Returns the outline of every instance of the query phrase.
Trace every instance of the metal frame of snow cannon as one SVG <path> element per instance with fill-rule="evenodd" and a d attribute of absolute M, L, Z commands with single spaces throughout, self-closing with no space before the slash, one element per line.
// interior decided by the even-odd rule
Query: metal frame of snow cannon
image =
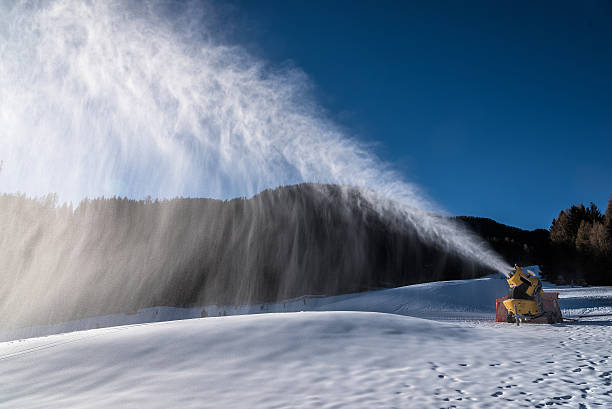
<path fill-rule="evenodd" d="M 524 322 L 535 323 L 553 323 L 562 322 L 563 318 L 561 312 L 558 300 L 558 293 L 554 292 L 546 292 L 542 291 L 540 280 L 531 272 L 527 270 L 529 274 L 525 273 L 521 267 L 515 266 L 514 274 L 507 279 L 510 288 L 508 296 L 496 299 L 496 321 L 516 323 Z"/>

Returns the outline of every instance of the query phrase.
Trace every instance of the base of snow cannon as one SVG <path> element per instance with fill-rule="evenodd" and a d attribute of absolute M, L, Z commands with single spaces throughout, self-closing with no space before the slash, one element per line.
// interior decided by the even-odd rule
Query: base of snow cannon
<path fill-rule="evenodd" d="M 558 299 L 559 292 L 543 292 L 541 295 L 542 299 L 543 309 L 544 311 L 540 314 L 536 315 L 528 313 L 522 314 L 520 312 L 517 314 L 520 322 L 533 323 L 546 323 L 550 324 L 562 322 L 563 319 Z M 507 296 L 496 299 L 496 322 L 517 322 L 517 318 L 513 312 L 510 312 L 503 303 L 509 299 Z M 506 302 L 506 304 L 510 304 L 514 305 L 514 302 Z M 526 300 L 510 300 L 517 302 Z"/>
<path fill-rule="evenodd" d="M 524 316 L 534 316 L 539 315 L 540 311 L 539 311 L 537 302 L 533 300 L 523 299 L 514 299 L 510 298 L 503 301 L 504 306 L 506 307 L 507 311 L 512 312 L 516 315 L 516 314 Z"/>

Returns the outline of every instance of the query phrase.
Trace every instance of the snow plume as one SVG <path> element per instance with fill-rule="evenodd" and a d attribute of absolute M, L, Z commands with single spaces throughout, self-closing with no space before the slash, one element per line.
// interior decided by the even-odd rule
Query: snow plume
<path fill-rule="evenodd" d="M 62 202 L 102 196 L 154 197 L 199 196 L 222 198 L 253 195 L 265 188 L 305 181 L 332 183 L 363 188 L 375 207 L 410 220 L 422 236 L 503 273 L 510 268 L 492 251 L 460 227 L 431 213 L 437 210 L 418 191 L 327 118 L 309 94 L 309 84 L 303 73 L 296 69 L 274 69 L 242 49 L 219 40 L 222 28 L 210 4 L 143 1 L 18 1 L 0 3 L 0 159 L 3 163 L 0 179 L 0 192 L 19 192 L 38 197 L 54 191 Z M 36 253 L 36 245 L 27 247 L 30 255 Z"/>

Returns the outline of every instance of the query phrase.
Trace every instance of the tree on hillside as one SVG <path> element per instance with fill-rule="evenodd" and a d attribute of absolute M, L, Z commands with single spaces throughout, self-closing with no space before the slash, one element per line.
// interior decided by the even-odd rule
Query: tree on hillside
<path fill-rule="evenodd" d="M 591 234 L 592 228 L 593 230 L 593 225 L 590 221 L 586 220 L 582 220 L 578 229 L 575 244 L 578 251 L 586 252 L 590 249 L 591 245 L 590 240 Z"/>
<path fill-rule="evenodd" d="M 598 222 L 603 222 L 603 216 L 600 211 L 597 207 L 593 202 L 591 202 L 589 208 L 588 207 L 585 211 L 586 219 L 593 223 Z"/>
<path fill-rule="evenodd" d="M 612 194 L 610 197 L 604 217 L 604 221 L 603 222 L 607 232 L 609 238 L 612 240 Z"/>
<path fill-rule="evenodd" d="M 580 281 L 584 280 L 591 284 L 612 284 L 612 198 L 611 198 L 604 216 L 593 202 L 588 208 L 581 204 L 573 206 L 560 212 L 558 217 L 553 220 L 550 230 L 550 239 L 551 247 L 544 263 L 543 271 L 547 279 L 554 281 L 573 280 Z"/>
<path fill-rule="evenodd" d="M 565 244 L 573 247 L 576 243 L 578 233 L 582 220 L 592 224 L 596 222 L 603 222 L 603 216 L 595 204 L 591 202 L 589 207 L 585 208 L 584 204 L 575 205 L 560 212 L 557 218 L 553 220 L 550 230 L 550 237 L 553 242 L 559 244 Z"/>
<path fill-rule="evenodd" d="M 584 209 L 583 207 L 573 206 L 571 207 L 573 208 L 562 210 L 559 214 L 557 218 L 553 220 L 550 230 L 550 238 L 552 242 L 559 245 L 564 244 L 569 246 L 574 244 L 579 226 L 579 216 L 576 215 L 580 212 L 580 208 Z"/>
<path fill-rule="evenodd" d="M 612 243 L 610 235 L 603 223 L 595 223 L 592 227 L 589 238 L 589 246 L 595 251 L 597 255 L 612 255 Z"/>

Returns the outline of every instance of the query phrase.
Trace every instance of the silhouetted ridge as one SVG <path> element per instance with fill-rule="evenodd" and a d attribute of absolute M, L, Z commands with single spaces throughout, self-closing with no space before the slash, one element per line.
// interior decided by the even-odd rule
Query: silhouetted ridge
<path fill-rule="evenodd" d="M 484 218 L 468 216 L 461 216 L 456 219 L 461 221 L 477 234 L 488 242 L 490 246 L 510 264 L 517 264 L 522 266 L 543 264 L 545 258 L 549 247 L 549 231 L 542 229 L 538 229 L 530 231 L 502 224 L 488 218 Z"/>
<path fill-rule="evenodd" d="M 604 214 L 592 203 L 588 207 L 581 204 L 575 205 L 561 211 L 553 221 L 549 230 L 540 229 L 528 231 L 504 225 L 489 219 L 474 217 L 457 217 L 489 243 L 491 247 L 507 261 L 521 265 L 539 265 L 543 276 L 546 280 L 558 284 L 601 285 L 612 285 L 612 200 L 611 198 Z"/>
<path fill-rule="evenodd" d="M 19 282 L 20 276 L 32 274 L 51 275 L 54 282 L 44 283 L 32 293 L 49 301 L 35 303 L 31 319 L 54 320 L 74 318 L 74 311 L 83 316 L 130 310 L 156 305 L 186 306 L 200 304 L 240 304 L 285 299 L 306 294 L 337 294 L 430 281 L 472 277 L 492 272 L 485 268 L 463 260 L 447 250 L 423 241 L 409 224 L 390 215 L 382 216 L 374 211 L 358 190 L 334 185 L 302 184 L 263 191 L 250 199 L 240 198 L 227 201 L 186 198 L 158 201 L 137 201 L 120 198 L 85 200 L 73 211 L 68 207 L 56 207 L 53 200 L 33 200 L 21 196 L 3 195 L 0 199 L 3 260 L 8 260 L 0 271 L 4 283 Z M 10 254 L 31 254 L 26 263 Z M 19 291 L 18 285 L 10 286 L 11 291 Z M 33 296 L 23 289 L 24 296 Z"/>

